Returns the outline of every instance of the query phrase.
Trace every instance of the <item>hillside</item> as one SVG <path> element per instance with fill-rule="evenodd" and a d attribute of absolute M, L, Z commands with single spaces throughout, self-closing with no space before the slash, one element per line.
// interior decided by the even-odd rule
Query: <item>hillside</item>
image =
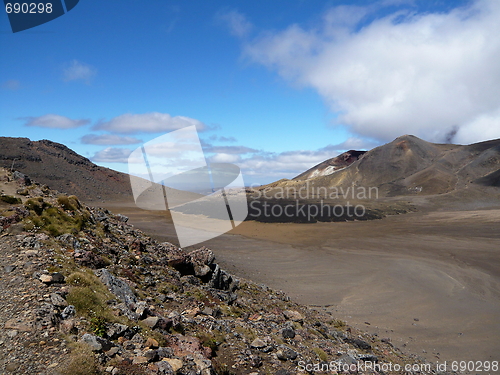
<path fill-rule="evenodd" d="M 44 184 L 55 190 L 77 195 L 84 201 L 114 200 L 131 199 L 132 194 L 128 175 L 106 168 L 95 165 L 88 159 L 76 153 L 64 145 L 47 140 L 31 141 L 27 138 L 20 138 L 0 137 L 0 167 L 17 170 L 29 176 L 40 183 Z"/>

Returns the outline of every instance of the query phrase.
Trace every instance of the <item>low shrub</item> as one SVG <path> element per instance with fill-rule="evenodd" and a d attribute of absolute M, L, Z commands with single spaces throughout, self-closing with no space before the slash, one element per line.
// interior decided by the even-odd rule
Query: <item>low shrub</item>
<path fill-rule="evenodd" d="M 8 195 L 1 195 L 0 198 L 0 200 L 9 204 L 20 204 L 22 203 L 21 199 Z"/>
<path fill-rule="evenodd" d="M 70 353 L 69 358 L 66 362 L 61 365 L 61 369 L 58 372 L 62 375 L 100 375 L 105 374 L 101 370 L 98 364 L 94 354 L 91 349 L 87 344 L 81 343 L 75 343 Z"/>

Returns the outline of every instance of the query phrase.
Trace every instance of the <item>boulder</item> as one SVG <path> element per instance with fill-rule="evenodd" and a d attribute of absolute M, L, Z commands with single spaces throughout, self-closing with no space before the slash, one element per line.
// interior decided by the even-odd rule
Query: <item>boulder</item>
<path fill-rule="evenodd" d="M 63 320 L 68 319 L 76 315 L 76 310 L 74 306 L 72 305 L 67 305 L 69 306 L 65 307 L 61 314 L 61 316 Z"/>
<path fill-rule="evenodd" d="M 110 273 L 107 269 L 100 269 L 95 271 L 96 276 L 98 276 L 101 282 L 106 285 L 110 292 L 122 301 L 128 306 L 132 304 L 137 302 L 137 298 L 131 288 L 126 282 Z"/>
<path fill-rule="evenodd" d="M 266 347 L 266 343 L 259 338 L 255 338 L 250 345 L 251 349 L 252 348 L 260 349 Z"/>
<path fill-rule="evenodd" d="M 292 320 L 290 321 L 302 323 L 304 319 L 304 317 L 297 311 L 291 310 L 287 310 L 283 312 L 283 313 L 287 319 Z"/>
<path fill-rule="evenodd" d="M 286 339 L 293 339 L 295 336 L 295 331 L 291 328 L 284 328 L 282 331 L 282 337 Z"/>
<path fill-rule="evenodd" d="M 288 347 L 283 345 L 279 349 L 276 353 L 278 359 L 285 361 L 289 360 L 293 360 L 292 361 L 296 359 L 298 355 L 295 351 Z"/>
<path fill-rule="evenodd" d="M 51 293 L 50 295 L 50 299 L 52 304 L 57 307 L 67 307 L 68 305 L 67 301 L 59 294 L 57 293 Z"/>
<path fill-rule="evenodd" d="M 89 345 L 92 349 L 93 351 L 98 352 L 106 352 L 110 350 L 113 346 L 113 344 L 109 341 L 103 338 L 87 333 L 81 337 L 80 341 L 85 343 Z"/>

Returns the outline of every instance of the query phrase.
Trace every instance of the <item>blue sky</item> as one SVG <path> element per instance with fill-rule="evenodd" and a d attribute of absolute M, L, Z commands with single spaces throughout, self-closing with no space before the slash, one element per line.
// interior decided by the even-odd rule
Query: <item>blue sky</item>
<path fill-rule="evenodd" d="M 291 178 L 313 165 L 349 149 L 368 149 L 404 134 L 414 134 L 429 141 L 469 143 L 500 137 L 500 6 L 497 0 L 469 1 L 413 1 L 397 0 L 375 1 L 254 1 L 80 0 L 79 4 L 65 15 L 38 27 L 12 34 L 5 11 L 0 17 L 0 135 L 52 140 L 64 144 L 100 165 L 127 172 L 126 160 L 129 153 L 141 144 L 172 130 L 196 124 L 208 160 L 234 163 L 241 166 L 246 183 L 266 183 L 282 178 Z"/>

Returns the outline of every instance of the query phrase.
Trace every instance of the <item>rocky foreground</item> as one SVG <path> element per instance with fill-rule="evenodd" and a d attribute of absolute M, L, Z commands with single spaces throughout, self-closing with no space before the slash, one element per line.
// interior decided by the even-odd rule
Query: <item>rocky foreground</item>
<path fill-rule="evenodd" d="M 204 247 L 187 253 L 169 243 L 159 243 L 127 223 L 127 217 L 84 205 L 74 196 L 67 196 L 31 181 L 24 175 L 1 170 L 0 175 L 0 364 L 0 372 L 18 374 L 247 374 L 352 373 L 380 374 L 403 373 L 434 373 L 420 359 L 405 355 L 391 344 L 390 339 L 362 333 L 323 312 L 296 304 L 283 293 L 233 276 L 219 267 L 211 250 Z"/>

